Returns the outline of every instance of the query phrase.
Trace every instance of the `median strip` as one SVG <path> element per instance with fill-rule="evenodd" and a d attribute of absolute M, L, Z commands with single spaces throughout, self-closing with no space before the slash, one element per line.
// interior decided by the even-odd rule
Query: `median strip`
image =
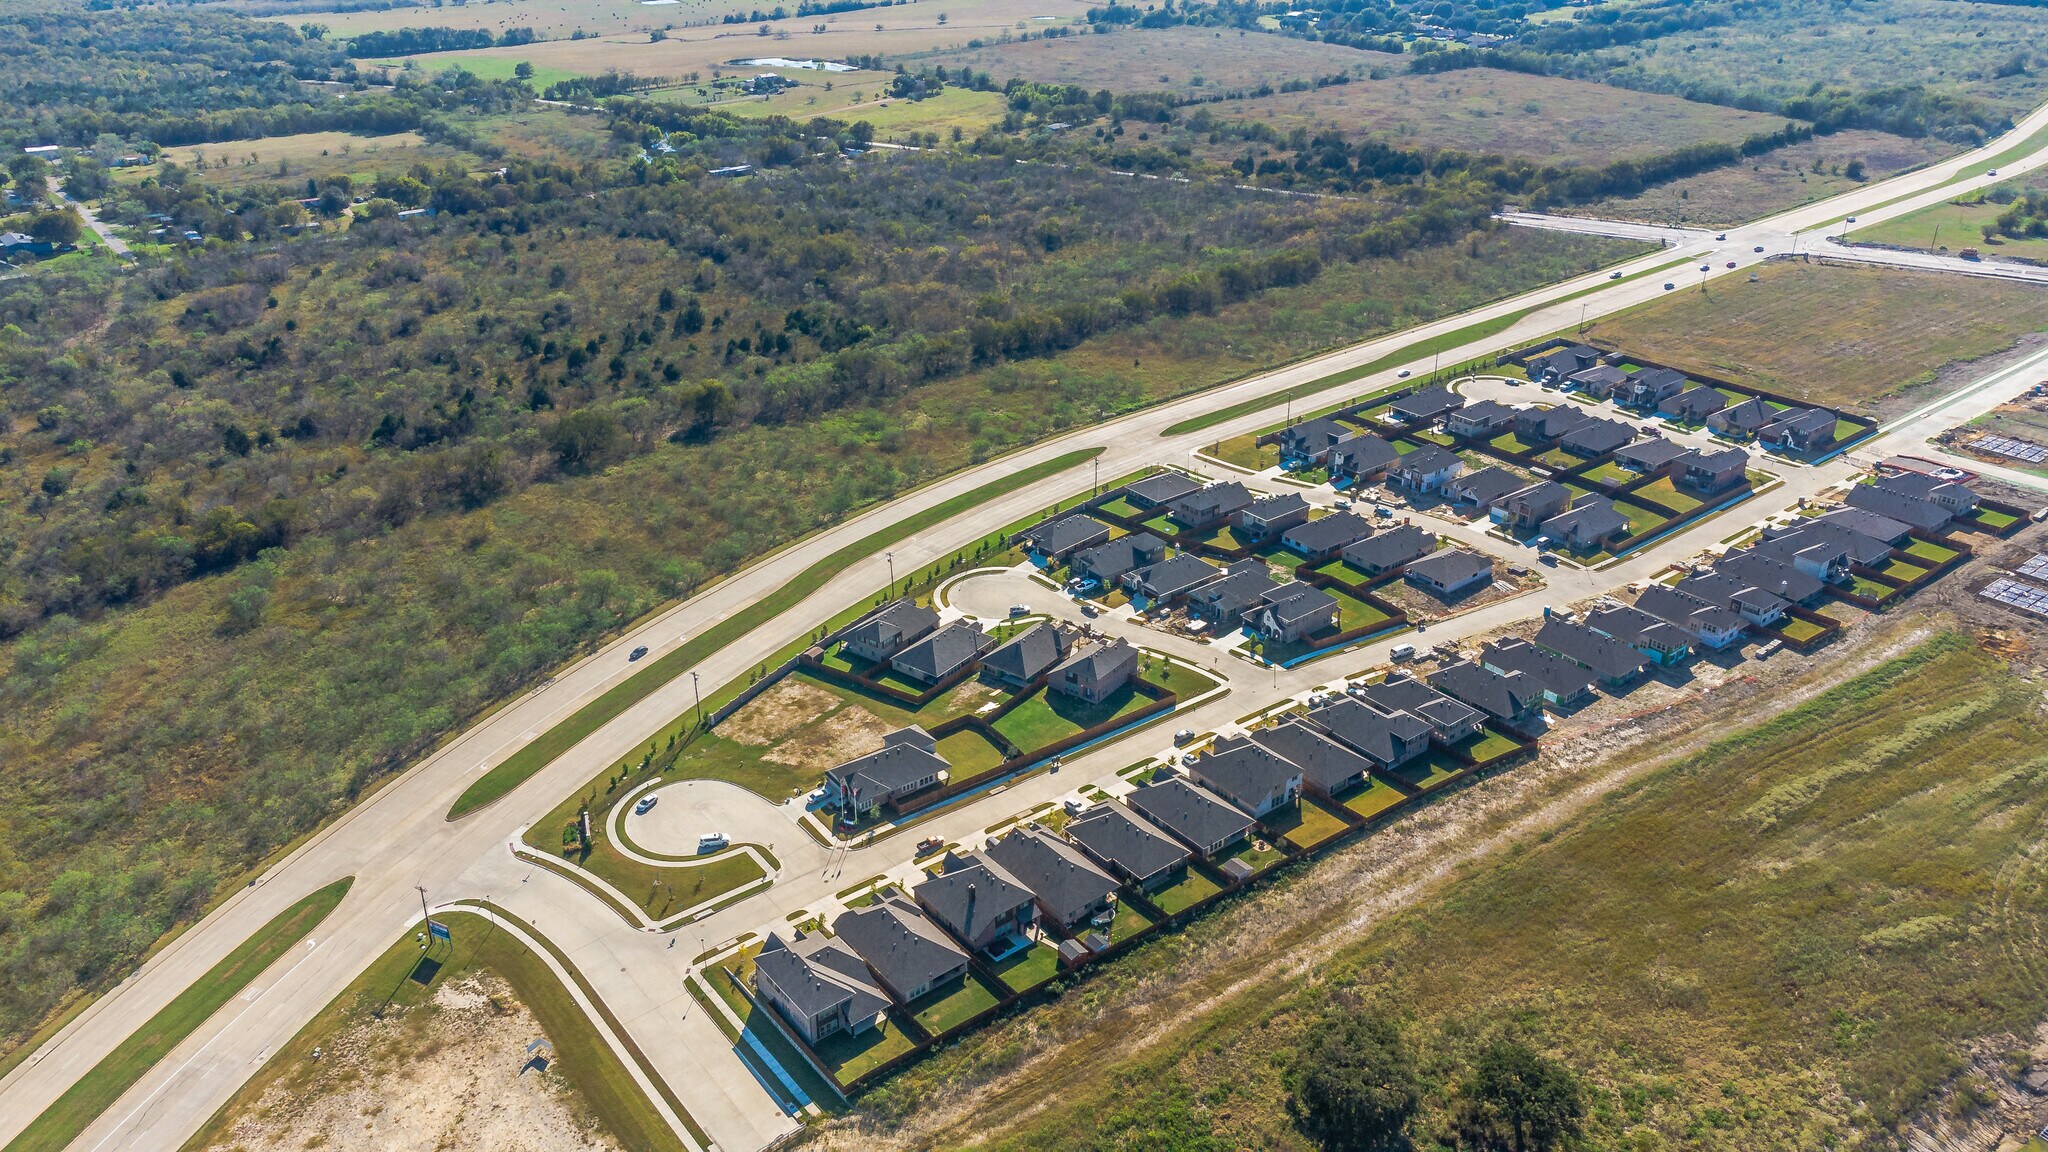
<path fill-rule="evenodd" d="M 1105 451 L 1099 447 L 1075 451 L 1021 470 L 894 523 L 840 549 L 740 613 L 726 619 L 661 657 L 512 754 L 473 782 L 451 808 L 446 819 L 458 820 L 507 794 L 599 728 L 715 652 L 791 608 L 850 565 L 898 541 L 988 501 L 1084 463 Z"/>

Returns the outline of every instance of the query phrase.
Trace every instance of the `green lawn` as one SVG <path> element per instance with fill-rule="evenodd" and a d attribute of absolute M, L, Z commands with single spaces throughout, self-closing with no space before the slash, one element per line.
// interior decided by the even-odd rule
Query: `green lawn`
<path fill-rule="evenodd" d="M 1642 487 L 1636 493 L 1683 514 L 1690 513 L 1702 506 L 1702 501 L 1676 488 L 1668 475 Z"/>
<path fill-rule="evenodd" d="M 1356 586 L 1367 584 L 1375 578 L 1340 558 L 1325 561 L 1310 571 Z"/>
<path fill-rule="evenodd" d="M 657 920 L 710 901 L 763 879 L 766 874 L 752 857 L 742 852 L 732 852 L 702 864 L 661 867 L 643 864 L 618 852 L 608 839 L 601 835 L 593 851 L 583 857 L 563 857 L 606 881 L 641 908 L 649 916 Z"/>
<path fill-rule="evenodd" d="M 1053 979 L 1058 969 L 1058 954 L 1056 948 L 1044 942 L 1035 942 L 1029 949 L 991 966 L 1003 983 L 1016 993 L 1027 992 Z"/>
<path fill-rule="evenodd" d="M 1107 934 L 1112 944 L 1121 942 L 1132 937 L 1150 927 L 1154 922 L 1134 905 L 1127 902 L 1119 902 Z"/>
<path fill-rule="evenodd" d="M 1220 441 L 1211 447 L 1209 454 L 1228 463 L 1253 471 L 1259 471 L 1279 463 L 1279 449 L 1277 444 L 1256 445 L 1257 433 L 1248 433 Z"/>
<path fill-rule="evenodd" d="M 1185 702 L 1215 687 L 1220 682 L 1205 673 L 1174 663 L 1151 657 L 1141 656 L 1140 678 L 1150 684 L 1175 694 L 1181 702 Z"/>
<path fill-rule="evenodd" d="M 1441 786 L 1462 769 L 1463 765 L 1453 760 L 1441 750 L 1433 748 L 1429 752 L 1392 771 L 1393 775 L 1423 791 L 1429 791 Z"/>
<path fill-rule="evenodd" d="M 1663 523 L 1668 517 L 1664 514 L 1639 504 L 1624 500 L 1613 501 L 1616 510 L 1628 518 L 1630 536 L 1637 536 L 1654 529 Z"/>
<path fill-rule="evenodd" d="M 1001 1002 L 1001 996 L 970 970 L 960 985 L 937 990 L 908 1004 L 905 1008 L 929 1034 L 937 1038 Z"/>
<path fill-rule="evenodd" d="M 477 779 L 452 806 L 447 819 L 458 819 L 505 795 L 597 729 L 707 657 L 746 635 L 762 622 L 787 611 L 854 562 L 1000 496 L 1075 467 L 1100 454 L 1100 447 L 1076 451 L 1013 473 L 896 522 L 846 546 L 802 572 L 742 613 L 737 613 L 650 662 L 638 672 L 530 742 Z M 765 794 L 773 801 L 783 797 Z"/>
<path fill-rule="evenodd" d="M 1217 858 L 1218 863 L 1233 859 L 1242 861 L 1250 866 L 1255 876 L 1283 862 L 1287 856 L 1284 850 L 1278 843 L 1266 839 L 1255 830 L 1253 834 L 1234 849 Z M 1262 850 L 1258 845 L 1262 843 L 1266 844 Z"/>
<path fill-rule="evenodd" d="M 1100 510 L 1108 514 L 1126 518 L 1141 517 L 1146 510 L 1140 508 L 1125 495 L 1119 495 L 1099 506 Z"/>
<path fill-rule="evenodd" d="M 1143 707 L 1151 701 L 1127 685 L 1099 704 L 1090 704 L 1061 693 L 1053 693 L 1041 687 L 1022 703 L 995 722 L 995 728 L 1019 750 L 1029 753 Z"/>
<path fill-rule="evenodd" d="M 1560 470 L 1573 468 L 1584 462 L 1583 458 L 1561 447 L 1556 447 L 1537 455 L 1534 460 Z"/>
<path fill-rule="evenodd" d="M 1285 820 L 1275 821 L 1273 826 L 1287 841 L 1299 849 L 1313 848 L 1345 832 L 1349 826 L 1341 816 L 1313 798 L 1304 795 L 1296 811 Z"/>
<path fill-rule="evenodd" d="M 1182 532 L 1184 527 L 1167 513 L 1162 511 L 1141 522 L 1141 527 L 1163 538 L 1170 538 Z"/>
<path fill-rule="evenodd" d="M 60 1152 L 171 1050 L 309 934 L 341 900 L 352 883 L 352 877 L 327 885 L 282 912 L 176 997 L 76 1082 L 8 1144 L 4 1152 Z"/>
<path fill-rule="evenodd" d="M 1948 562 L 1960 554 L 1956 551 L 1924 540 L 1912 539 L 1903 550 L 1910 555 L 1926 560 L 1936 565 Z"/>
<path fill-rule="evenodd" d="M 1992 531 L 2003 530 L 2018 522 L 2018 517 L 2005 513 L 1979 507 L 1968 520 Z"/>
<path fill-rule="evenodd" d="M 826 1038 L 813 1049 L 841 1086 L 849 1084 L 865 1073 L 915 1048 L 915 1042 L 892 1020 L 885 1019 L 884 1023 L 858 1035 L 842 1033 Z"/>
<path fill-rule="evenodd" d="M 1200 543 L 1221 549 L 1231 550 L 1252 545 L 1255 541 L 1238 533 L 1236 529 L 1226 524 L 1193 537 Z"/>
<path fill-rule="evenodd" d="M 1610 460 L 1581 474 L 1584 477 L 1615 485 L 1626 484 L 1638 478 L 1638 474 Z"/>
<path fill-rule="evenodd" d="M 946 737 L 937 743 L 937 751 L 952 766 L 954 779 L 970 776 L 999 766 L 1002 761 L 1002 753 L 978 731 L 970 728 Z"/>
<path fill-rule="evenodd" d="M 1826 631 L 1820 626 L 1805 620 L 1787 616 L 1779 622 L 1778 629 L 1792 640 L 1803 643 L 1819 637 Z"/>
<path fill-rule="evenodd" d="M 1347 809 L 1361 817 L 1370 819 L 1405 799 L 1405 794 L 1387 782 L 1372 778 L 1366 785 L 1344 795 L 1340 800 Z"/>
<path fill-rule="evenodd" d="M 1925 575 L 1928 569 L 1897 560 L 1889 560 L 1878 570 L 1883 574 L 1902 583 L 1909 583 Z"/>
<path fill-rule="evenodd" d="M 1896 594 L 1897 589 L 1868 579 L 1862 576 L 1852 574 L 1850 582 L 1850 592 L 1882 601 Z"/>
<path fill-rule="evenodd" d="M 1534 446 L 1523 441 L 1514 433 L 1510 431 L 1495 437 L 1489 442 L 1491 446 L 1506 453 L 1519 454 L 1530 451 Z"/>
<path fill-rule="evenodd" d="M 1375 626 L 1392 619 L 1389 615 L 1368 602 L 1338 589 L 1325 589 L 1338 603 L 1340 610 L 1338 629 L 1347 632 L 1355 629 Z"/>
<path fill-rule="evenodd" d="M 1482 728 L 1480 732 L 1468 737 L 1457 746 L 1457 750 L 1468 756 L 1477 763 L 1484 764 L 1514 751 L 1519 745 L 1513 739 L 1490 728 Z"/>
<path fill-rule="evenodd" d="M 1185 870 L 1184 878 L 1169 886 L 1147 895 L 1150 902 L 1168 916 L 1174 915 L 1222 891 L 1221 887 L 1191 866 Z"/>

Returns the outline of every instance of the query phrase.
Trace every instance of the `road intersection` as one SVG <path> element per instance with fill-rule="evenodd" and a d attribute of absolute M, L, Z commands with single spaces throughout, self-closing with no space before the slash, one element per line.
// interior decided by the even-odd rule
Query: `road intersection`
<path fill-rule="evenodd" d="M 630 675 L 633 647 L 664 653 L 733 615 L 851 542 L 994 479 L 1081 448 L 1101 447 L 1100 469 L 1111 477 L 1159 462 L 1215 471 L 1194 458 L 1205 445 L 1274 423 L 1281 393 L 1495 320 L 1505 324 L 1443 353 L 1446 364 L 1486 357 L 1663 295 L 1666 276 L 1640 276 L 1675 259 L 1667 249 L 1619 265 L 1620 282 L 1598 272 L 1067 434 L 920 489 L 795 544 L 654 617 L 495 712 L 321 830 L 163 949 L 0 1081 L 0 1143 L 10 1139 L 192 982 L 297 899 L 341 876 L 357 878 L 347 897 L 317 932 L 148 1072 L 72 1145 L 79 1149 L 175 1149 L 419 916 L 418 884 L 440 902 L 486 898 L 558 948 L 645 1053 L 651 1066 L 721 1149 L 759 1148 L 795 1126 L 774 1095 L 734 1056 L 730 1043 L 684 990 L 693 958 L 712 945 L 802 911 L 819 912 L 852 880 L 906 867 L 910 851 L 905 836 L 839 852 L 817 845 L 768 801 L 747 820 L 785 819 L 789 831 L 767 844 L 781 864 L 773 886 L 667 936 L 627 922 L 581 887 L 514 854 L 521 832 L 604 768 L 636 750 L 691 703 L 690 677 L 681 676 L 617 717 L 495 804 L 452 823 L 443 814 L 477 776 Z M 1675 235 L 1676 254 L 1708 264 L 1707 278 L 1739 274 L 1847 215 L 1907 212 L 1988 180 L 1965 171 L 1995 155 L 2008 175 L 2048 162 L 2048 142 L 2018 161 L 2002 153 L 2048 127 L 2046 106 L 1986 149 L 1725 233 Z M 1545 603 L 1565 603 L 1610 590 L 1700 550 L 1735 526 L 1847 482 L 1858 466 L 1844 457 L 1814 468 L 1764 465 L 1785 482 L 1731 514 L 1678 532 L 1603 570 L 1556 569 L 1543 593 L 1497 602 L 1431 629 L 1432 641 L 1480 635 L 1525 619 Z M 763 655 L 809 635 L 847 605 L 871 596 L 888 578 L 881 554 L 853 563 L 801 602 L 695 666 L 706 689 L 746 677 Z M 1148 736 L 1075 756 L 1061 773 L 1027 776 L 1000 796 L 948 808 L 919 832 L 969 841 L 994 819 L 1069 794 L 1079 783 L 1112 779 Z M 1083 469 L 1036 482 L 891 545 L 901 571 L 919 570 L 1087 485 Z M 1177 715 L 1171 727 L 1223 729 L 1236 717 L 1386 660 L 1389 640 L 1295 670 L 1235 669 L 1230 692 Z M 1926 437 L 2030 388 L 2048 368 L 2048 352 L 1997 371 L 1883 429 L 1855 458 L 1911 450 L 1927 456 Z M 1327 398 L 1367 391 L 1432 366 L 1426 353 L 1358 380 Z M 1274 404 L 1197 430 L 1168 435 L 1176 424 L 1265 397 Z M 1502 553 L 1501 541 L 1451 530 L 1462 542 Z"/>

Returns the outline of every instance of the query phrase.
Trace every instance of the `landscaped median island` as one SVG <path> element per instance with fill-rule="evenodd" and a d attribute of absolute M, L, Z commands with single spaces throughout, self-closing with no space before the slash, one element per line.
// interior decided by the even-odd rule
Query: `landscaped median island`
<path fill-rule="evenodd" d="M 839 550 L 756 602 L 746 613 L 730 617 L 657 658 L 628 679 L 528 743 L 480 777 L 452 806 L 448 819 L 458 819 L 503 796 L 594 731 L 711 654 L 742 637 L 761 622 L 788 610 L 852 563 L 885 549 L 888 545 L 1002 495 L 1080 465 L 1103 452 L 1102 448 L 1082 449 L 1018 471 L 897 522 Z"/>
<path fill-rule="evenodd" d="M 452 939 L 421 941 L 408 931 L 285 1046 L 185 1145 L 189 1151 L 240 1144 L 355 1149 L 434 1146 L 450 1134 L 446 1129 L 485 1114 L 510 1132 L 598 1130 L 628 1149 L 680 1152 L 685 1146 L 543 957 L 487 916 L 456 908 L 434 913 Z M 662 1085 L 616 1020 L 606 1022 L 655 1085 Z M 664 1098 L 700 1146 L 709 1142 L 676 1100 Z M 461 1097 L 466 1107 L 451 1112 L 444 1106 L 449 1097 Z"/>
<path fill-rule="evenodd" d="M 74 1084 L 6 1146 L 5 1152 L 60 1152 L 178 1044 L 313 931 L 344 897 L 354 878 L 347 878 L 319 889 L 284 911 L 192 984 Z"/>

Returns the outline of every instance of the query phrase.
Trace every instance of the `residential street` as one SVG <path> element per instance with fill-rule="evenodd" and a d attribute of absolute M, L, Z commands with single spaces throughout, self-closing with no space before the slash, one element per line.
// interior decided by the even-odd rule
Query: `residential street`
<path fill-rule="evenodd" d="M 1277 422 L 1281 391 L 1534 306 L 1502 332 L 1443 352 L 1447 365 L 1490 355 L 1661 296 L 1666 280 L 1697 287 L 1697 266 L 1631 280 L 1682 255 L 1711 265 L 1710 277 L 1739 276 L 1772 255 L 1820 248 L 1812 234 L 1849 213 L 1884 219 L 1996 179 L 1945 180 L 2048 125 L 2046 106 L 1985 149 L 1728 232 L 1726 242 L 1698 232 L 1619 267 L 1620 283 L 1605 270 L 1054 438 L 920 489 L 799 542 L 652 618 L 490 716 L 359 803 L 167 946 L 0 1081 L 0 1140 L 3 1144 L 174 997 L 295 900 L 340 876 L 357 877 L 346 899 L 319 930 L 158 1064 L 73 1144 L 74 1149 L 174 1150 L 419 916 L 419 884 L 435 903 L 488 898 L 562 950 L 721 1149 L 757 1149 L 796 1126 L 683 989 L 691 959 L 718 942 L 835 906 L 834 894 L 866 876 L 908 868 L 909 835 L 846 850 L 827 850 L 796 826 L 789 807 L 722 792 L 717 801 L 736 841 L 761 837 L 782 865 L 774 886 L 672 934 L 643 931 L 571 882 L 514 856 L 510 845 L 566 796 L 691 707 L 692 677 L 683 674 L 620 715 L 502 800 L 455 823 L 444 814 L 477 776 L 633 673 L 626 653 L 643 644 L 656 657 L 721 621 L 739 615 L 819 561 L 893 522 L 1045 460 L 1099 445 L 1104 479 L 1160 462 L 1216 472 L 1193 455 L 1209 443 Z M 2048 368 L 2047 350 L 1993 372 L 1891 424 L 1852 454 L 1812 468 L 1764 463 L 1784 484 L 1724 515 L 1697 523 L 1604 569 L 1543 569 L 1549 587 L 1430 626 L 1429 643 L 1477 635 L 1645 577 L 1755 521 L 1850 479 L 1863 461 L 1902 451 L 1932 456 L 1925 439 L 2031 388 Z M 1227 658 L 1203 666 L 1230 676 L 1230 691 L 1126 740 L 1071 757 L 1063 768 L 954 805 L 919 826 L 917 834 L 968 840 L 999 818 L 1069 793 L 1163 747 L 1175 728 L 1220 729 L 1256 709 L 1386 661 L 1394 637 L 1342 656 L 1279 672 Z M 809 634 L 847 605 L 871 597 L 890 577 L 883 556 L 856 561 L 797 605 L 695 666 L 705 693 L 748 675 L 765 655 Z M 1088 486 L 1085 464 L 982 505 L 892 545 L 898 574 L 941 564 L 963 547 Z M 1423 353 L 1313 401 L 1318 405 L 1429 372 L 1433 358 Z M 1169 426 L 1265 396 L 1273 405 L 1194 432 L 1167 435 Z M 1526 560 L 1534 556 L 1475 531 L 1431 524 L 1467 544 Z M 1537 390 L 1478 383 L 1470 395 L 1528 404 Z M 2001 160 L 2006 176 L 2048 162 L 2048 142 L 2023 160 Z M 1170 647 L 1156 631 L 1129 631 L 1152 648 Z M 686 804 L 657 805 L 654 831 Z M 1170 649 L 1199 661 L 1204 652 L 1190 640 Z M 1032 605 L 1065 611 L 1042 587 Z M 971 589 L 962 598 L 985 611 L 989 598 Z M 2007 480 L 2006 471 L 1971 462 L 1966 466 Z M 2048 482 L 2025 476 L 2012 481 L 2048 491 Z M 1513 222 L 1560 228 L 1550 216 Z"/>

